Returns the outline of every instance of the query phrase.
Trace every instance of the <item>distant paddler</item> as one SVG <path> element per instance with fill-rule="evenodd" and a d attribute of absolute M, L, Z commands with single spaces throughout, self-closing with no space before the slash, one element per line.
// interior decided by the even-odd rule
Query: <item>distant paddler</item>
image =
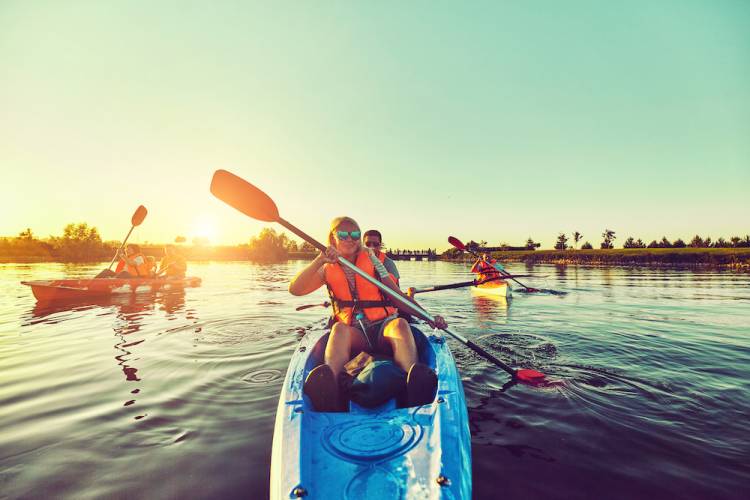
<path fill-rule="evenodd" d="M 163 277 L 170 279 L 181 279 L 185 277 L 187 267 L 186 260 L 180 253 L 178 249 L 172 243 L 164 246 L 164 256 L 160 262 L 158 271 L 156 273 L 156 278 Z"/>
<path fill-rule="evenodd" d="M 477 282 L 492 280 L 498 279 L 501 275 L 500 270 L 504 270 L 503 266 L 499 264 L 497 260 L 490 257 L 487 253 L 483 253 L 479 259 L 474 263 L 471 269 L 471 272 L 477 274 Z"/>

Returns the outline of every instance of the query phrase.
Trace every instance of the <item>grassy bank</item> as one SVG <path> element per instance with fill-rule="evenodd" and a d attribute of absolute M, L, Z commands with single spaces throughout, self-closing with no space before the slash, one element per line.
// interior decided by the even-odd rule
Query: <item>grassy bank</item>
<path fill-rule="evenodd" d="M 603 250 L 599 249 L 585 250 L 545 250 L 492 252 L 493 257 L 501 261 L 513 261 L 533 264 L 540 263 L 565 264 L 618 265 L 626 266 L 633 265 L 644 266 L 675 265 L 698 266 L 711 266 L 733 268 L 750 268 L 750 248 L 647 248 L 645 249 L 613 249 Z"/>

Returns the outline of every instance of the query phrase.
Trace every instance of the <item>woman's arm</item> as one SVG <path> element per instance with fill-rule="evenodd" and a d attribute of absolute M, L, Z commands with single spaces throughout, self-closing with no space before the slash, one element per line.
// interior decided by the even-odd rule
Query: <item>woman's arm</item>
<path fill-rule="evenodd" d="M 309 294 L 321 287 L 324 283 L 323 267 L 327 261 L 323 254 L 319 254 L 316 258 L 297 275 L 291 280 L 289 287 L 289 292 L 293 295 L 300 296 Z"/>

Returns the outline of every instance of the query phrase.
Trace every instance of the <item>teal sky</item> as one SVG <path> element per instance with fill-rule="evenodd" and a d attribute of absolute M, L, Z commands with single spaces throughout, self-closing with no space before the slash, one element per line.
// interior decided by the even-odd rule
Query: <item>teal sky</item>
<path fill-rule="evenodd" d="M 209 195 L 211 172 L 223 167 L 255 183 L 275 199 L 284 218 L 322 240 L 332 217 L 348 213 L 366 228 L 379 227 L 390 247 L 447 247 L 446 236 L 520 245 L 530 236 L 550 248 L 559 232 L 579 231 L 596 245 L 604 228 L 616 230 L 618 247 L 628 235 L 645 239 L 750 234 L 750 1 L 668 1 L 366 2 L 4 1 L 0 3 L 0 162 L 4 181 L 0 189 L 0 235 L 14 235 L 28 226 L 38 235 L 60 234 L 65 223 L 82 221 L 97 226 L 105 239 L 122 239 L 138 203 L 149 207 L 149 218 L 134 234 L 134 241 L 169 242 L 177 235 L 208 235 L 217 243 L 238 243 L 259 231 L 263 224 L 247 219 Z"/>

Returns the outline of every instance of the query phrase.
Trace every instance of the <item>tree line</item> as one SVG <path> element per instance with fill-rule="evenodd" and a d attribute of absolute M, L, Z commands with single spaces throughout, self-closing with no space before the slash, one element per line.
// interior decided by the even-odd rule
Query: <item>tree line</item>
<path fill-rule="evenodd" d="M 38 239 L 29 227 L 16 237 L 6 238 L 0 238 L 0 257 L 7 259 L 21 260 L 36 259 L 70 262 L 101 261 L 112 257 L 115 251 L 119 246 L 119 242 L 103 242 L 96 227 L 91 227 L 84 223 L 71 223 L 64 227 L 62 236 L 51 236 L 45 239 Z"/>
<path fill-rule="evenodd" d="M 623 244 L 623 248 L 627 249 L 640 248 L 750 248 L 750 235 L 745 235 L 745 237 L 733 236 L 728 239 L 721 237 L 714 241 L 709 237 L 704 238 L 699 235 L 695 235 L 687 244 L 681 237 L 671 242 L 665 235 L 660 241 L 654 240 L 647 244 L 640 238 L 636 239 L 631 236 L 626 239 Z M 572 234 L 575 246 L 571 247 L 566 244 L 569 240 L 565 233 L 559 234 L 554 248 L 558 250 L 566 250 L 572 248 L 577 248 L 577 244 L 582 238 L 582 234 L 577 231 Z M 602 241 L 600 244 L 600 249 L 613 249 L 616 236 L 616 232 L 606 228 L 602 235 Z M 589 249 L 594 249 L 592 245 L 587 241 L 580 248 L 584 250 Z"/>

